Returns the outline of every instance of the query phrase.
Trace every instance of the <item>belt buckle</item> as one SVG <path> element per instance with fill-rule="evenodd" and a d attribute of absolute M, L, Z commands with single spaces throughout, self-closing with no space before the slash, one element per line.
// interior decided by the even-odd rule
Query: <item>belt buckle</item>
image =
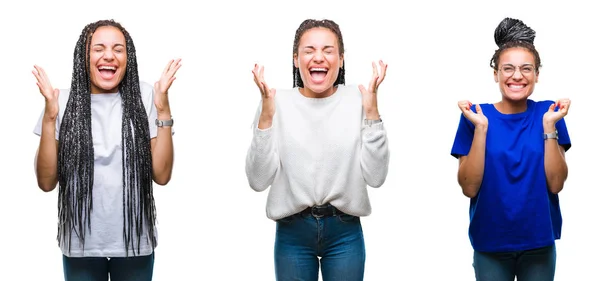
<path fill-rule="evenodd" d="M 324 216 L 324 215 L 320 213 L 318 214 L 315 213 L 315 210 L 320 209 L 326 208 L 326 206 L 315 206 L 311 207 L 311 215 L 316 218 L 320 218 Z"/>

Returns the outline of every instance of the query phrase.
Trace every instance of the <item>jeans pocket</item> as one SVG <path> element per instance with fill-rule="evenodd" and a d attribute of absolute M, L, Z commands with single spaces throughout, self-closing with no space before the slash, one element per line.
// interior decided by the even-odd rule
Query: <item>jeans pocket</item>
<path fill-rule="evenodd" d="M 337 215 L 338 220 L 343 223 L 351 223 L 356 222 L 359 218 L 356 216 L 351 215 L 347 214 L 341 214 Z"/>

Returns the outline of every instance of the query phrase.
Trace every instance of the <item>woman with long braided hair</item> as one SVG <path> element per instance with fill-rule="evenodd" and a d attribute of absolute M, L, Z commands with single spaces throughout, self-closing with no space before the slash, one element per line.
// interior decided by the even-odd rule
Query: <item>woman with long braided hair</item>
<path fill-rule="evenodd" d="M 264 68 L 256 65 L 253 71 L 254 80 L 261 92 L 261 102 L 256 114 L 253 129 L 253 137 L 246 157 L 246 171 L 250 187 L 257 191 L 263 191 L 270 187 L 266 209 L 267 217 L 276 221 L 275 256 L 276 280 L 298 280 L 317 281 L 320 267 L 323 281 L 339 280 L 352 281 L 363 280 L 366 254 L 360 217 L 372 213 L 366 186 L 379 187 L 384 183 L 387 176 L 389 157 L 387 134 L 380 117 L 377 102 L 377 91 L 386 74 L 387 65 L 379 61 L 380 70 L 373 62 L 373 74 L 369 86 L 345 86 L 344 44 L 339 26 L 334 21 L 309 19 L 302 22 L 296 31 L 293 44 L 293 89 L 274 90 L 268 87 L 264 78 Z"/>
<path fill-rule="evenodd" d="M 170 180 L 173 164 L 172 121 L 167 91 L 175 79 L 174 75 L 181 66 L 179 59 L 170 61 L 159 80 L 152 86 L 139 80 L 138 74 L 136 52 L 131 36 L 120 24 L 112 20 L 101 20 L 87 25 L 82 31 L 74 51 L 73 72 L 70 90 L 53 89 L 45 70 L 36 65 L 33 72 L 39 89 L 45 100 L 45 107 L 33 132 L 41 137 L 35 160 L 35 169 L 39 187 L 46 192 L 52 191 L 58 183 L 58 244 L 62 251 L 65 280 L 109 280 L 152 280 L 154 250 L 157 244 L 156 219 L 152 182 L 165 186 Z"/>

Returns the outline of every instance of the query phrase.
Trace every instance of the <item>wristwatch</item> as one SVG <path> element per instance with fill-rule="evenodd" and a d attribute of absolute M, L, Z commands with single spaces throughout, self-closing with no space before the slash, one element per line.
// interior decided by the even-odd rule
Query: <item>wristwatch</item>
<path fill-rule="evenodd" d="M 544 140 L 551 139 L 557 139 L 558 141 L 558 133 L 556 130 L 555 132 L 549 133 L 545 133 L 543 137 L 544 137 Z"/>
<path fill-rule="evenodd" d="M 157 127 L 169 126 L 173 126 L 174 122 L 175 121 L 171 118 L 170 120 L 162 120 L 156 119 L 155 121 L 155 125 L 156 123 Z"/>
<path fill-rule="evenodd" d="M 365 126 L 369 126 L 369 127 L 375 124 L 383 122 L 381 118 L 376 120 L 364 119 L 364 124 Z"/>

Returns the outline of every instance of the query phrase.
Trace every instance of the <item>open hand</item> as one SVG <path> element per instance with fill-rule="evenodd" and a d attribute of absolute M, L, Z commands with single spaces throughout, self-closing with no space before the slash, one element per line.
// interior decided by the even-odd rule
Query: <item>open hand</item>
<path fill-rule="evenodd" d="M 175 75 L 178 70 L 181 66 L 181 59 L 177 59 L 175 60 L 170 60 L 163 72 L 160 78 L 154 85 L 154 90 L 155 94 L 154 101 L 156 107 L 159 114 L 164 113 L 170 113 L 170 109 L 168 97 L 168 91 L 173 82 L 176 78 Z"/>
<path fill-rule="evenodd" d="M 379 71 L 375 62 L 372 63 L 373 71 L 372 77 L 367 89 L 363 85 L 359 85 L 359 89 L 362 95 L 363 107 L 365 111 L 367 119 L 375 120 L 380 118 L 378 110 L 377 99 L 377 94 L 378 88 L 383 81 L 385 77 L 387 68 L 387 64 L 385 64 L 380 59 L 379 64 L 380 69 L 381 67 L 381 74 Z"/>
<path fill-rule="evenodd" d="M 36 84 L 38 87 L 40 92 L 45 99 L 46 103 L 45 111 L 45 115 L 53 119 L 57 117 L 58 113 L 58 100 L 59 90 L 54 88 L 53 88 L 47 75 L 42 67 L 34 65 L 34 69 L 32 72 L 35 77 L 37 81 Z"/>

